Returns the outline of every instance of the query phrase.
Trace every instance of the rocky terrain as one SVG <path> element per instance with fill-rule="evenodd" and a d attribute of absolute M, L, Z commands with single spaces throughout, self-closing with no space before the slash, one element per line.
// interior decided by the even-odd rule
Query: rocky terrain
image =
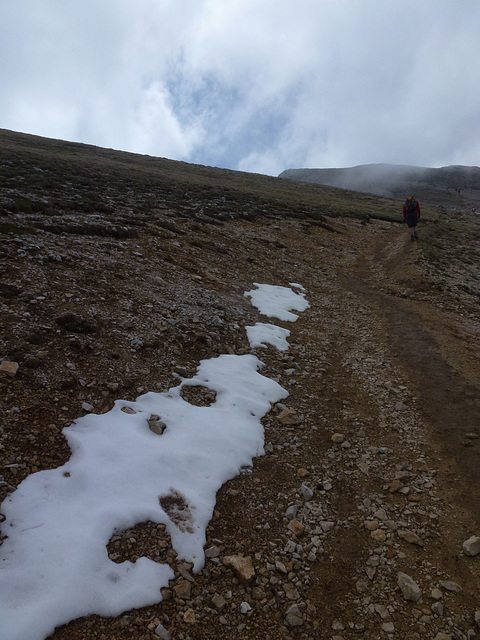
<path fill-rule="evenodd" d="M 417 242 L 411 243 L 399 222 L 401 203 L 316 186 L 197 167 L 3 132 L 0 159 L 0 421 L 0 499 L 4 499 L 27 475 L 63 464 L 70 455 L 61 430 L 82 414 L 107 412 L 118 398 L 133 400 L 146 390 L 163 391 L 195 372 L 200 360 L 224 353 L 251 352 L 244 327 L 265 320 L 243 295 L 256 282 L 283 285 L 302 283 L 310 306 L 295 323 L 288 323 L 290 348 L 284 354 L 271 347 L 255 350 L 265 365 L 262 373 L 279 381 L 291 394 L 264 418 L 266 454 L 219 490 L 214 516 L 208 527 L 205 566 L 197 575 L 174 551 L 163 526 L 145 522 L 112 536 L 108 553 L 117 563 L 145 556 L 171 565 L 177 574 L 158 605 L 128 612 L 117 618 L 87 617 L 55 630 L 52 640 L 259 638 L 440 640 L 480 638 L 480 447 L 479 258 L 480 220 L 472 214 L 456 215 L 426 207 Z M 197 405 L 212 402 L 206 390 L 195 386 L 185 399 Z"/>
<path fill-rule="evenodd" d="M 408 194 L 414 194 L 420 201 L 451 210 L 469 210 L 480 205 L 480 167 L 450 166 L 438 168 L 431 168 L 402 165 L 380 164 L 371 164 L 347 168 L 325 169 L 289 169 L 281 173 L 279 177 L 293 180 L 320 184 L 379 195 L 384 197 L 404 199 Z"/>

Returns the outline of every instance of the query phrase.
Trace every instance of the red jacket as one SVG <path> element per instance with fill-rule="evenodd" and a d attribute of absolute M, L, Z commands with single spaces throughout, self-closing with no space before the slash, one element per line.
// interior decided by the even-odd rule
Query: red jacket
<path fill-rule="evenodd" d="M 420 219 L 420 206 L 418 200 L 416 200 L 416 210 L 418 215 L 418 219 Z M 403 205 L 403 216 L 405 220 L 407 215 L 405 203 Z"/>

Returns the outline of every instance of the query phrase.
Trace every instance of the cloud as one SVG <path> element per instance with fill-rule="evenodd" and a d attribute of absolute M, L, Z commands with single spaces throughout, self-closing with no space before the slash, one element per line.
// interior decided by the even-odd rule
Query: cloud
<path fill-rule="evenodd" d="M 376 162 L 431 165 L 476 162 L 480 149 L 480 135 L 475 124 L 480 114 L 480 87 L 477 68 L 480 46 L 476 31 L 480 16 L 478 1 L 424 0 L 421 5 L 411 0 L 366 0 L 360 4 L 355 0 L 299 0 L 296 4 L 286 0 L 138 0 L 134 6 L 126 0 L 100 0 L 96 3 L 22 0 L 0 6 L 0 54 L 2 78 L 0 121 L 2 127 L 200 163 L 275 174 L 288 167 L 337 166 Z"/>

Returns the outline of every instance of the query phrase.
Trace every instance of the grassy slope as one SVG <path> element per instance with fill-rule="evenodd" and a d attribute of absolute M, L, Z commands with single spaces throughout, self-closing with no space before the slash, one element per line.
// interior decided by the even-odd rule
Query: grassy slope
<path fill-rule="evenodd" d="M 214 215 L 241 209 L 246 216 L 261 216 L 273 213 L 320 219 L 326 216 L 385 217 L 394 221 L 401 220 L 401 205 L 400 201 L 319 185 L 300 183 L 274 177 L 215 168 L 50 139 L 0 130 L 0 186 L 11 191 L 9 195 L 4 192 L 0 203 L 0 214 L 7 215 L 9 211 L 47 213 L 76 209 L 85 213 L 97 212 L 106 214 L 117 206 L 135 203 L 135 208 L 146 212 L 159 205 L 181 209 L 202 208 L 207 214 Z M 423 219 L 437 219 L 437 211 L 432 207 L 425 207 Z"/>

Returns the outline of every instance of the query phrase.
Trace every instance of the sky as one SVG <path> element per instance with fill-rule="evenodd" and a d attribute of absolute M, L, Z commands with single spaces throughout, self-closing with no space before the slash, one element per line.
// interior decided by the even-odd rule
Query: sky
<path fill-rule="evenodd" d="M 476 0 L 243 0 L 31 0 L 1 0 L 0 5 L 0 128 L 206 165 L 274 175 L 288 168 L 328 168 L 381 162 L 435 167 L 453 164 L 478 165 L 480 153 L 480 2 Z"/>
<path fill-rule="evenodd" d="M 6 519 L 1 528 L 7 536 L 0 548 L 0 627 L 2 640 L 44 640 L 58 626 L 84 615 L 118 616 L 124 611 L 158 603 L 162 598 L 160 591 L 175 575 L 169 564 L 142 557 L 135 562 L 114 562 L 107 554 L 107 544 L 112 536 L 145 521 L 163 524 L 179 557 L 193 563 L 194 573 L 203 568 L 205 559 L 206 528 L 214 510 L 217 491 L 225 482 L 251 466 L 253 457 L 264 454 L 264 434 L 261 419 L 275 403 L 290 395 L 277 382 L 259 373 L 263 365 L 254 353 L 240 355 L 225 354 L 201 362 L 194 377 L 180 380 L 179 385 L 161 393 L 148 392 L 134 401 L 118 400 L 110 411 L 104 414 L 87 414 L 63 430 L 72 453 L 67 463 L 56 469 L 42 471 L 29 475 L 1 505 Z M 290 310 L 302 311 L 309 307 L 302 285 L 291 284 L 292 288 L 255 283 L 255 288 L 245 294 L 264 316 L 294 321 L 299 317 Z M 286 330 L 274 324 L 258 323 L 250 341 L 251 348 L 277 344 L 285 351 Z M 211 406 L 194 406 L 181 397 L 183 386 L 204 386 L 217 393 Z M 164 427 L 155 431 L 150 428 L 151 421 Z"/>

